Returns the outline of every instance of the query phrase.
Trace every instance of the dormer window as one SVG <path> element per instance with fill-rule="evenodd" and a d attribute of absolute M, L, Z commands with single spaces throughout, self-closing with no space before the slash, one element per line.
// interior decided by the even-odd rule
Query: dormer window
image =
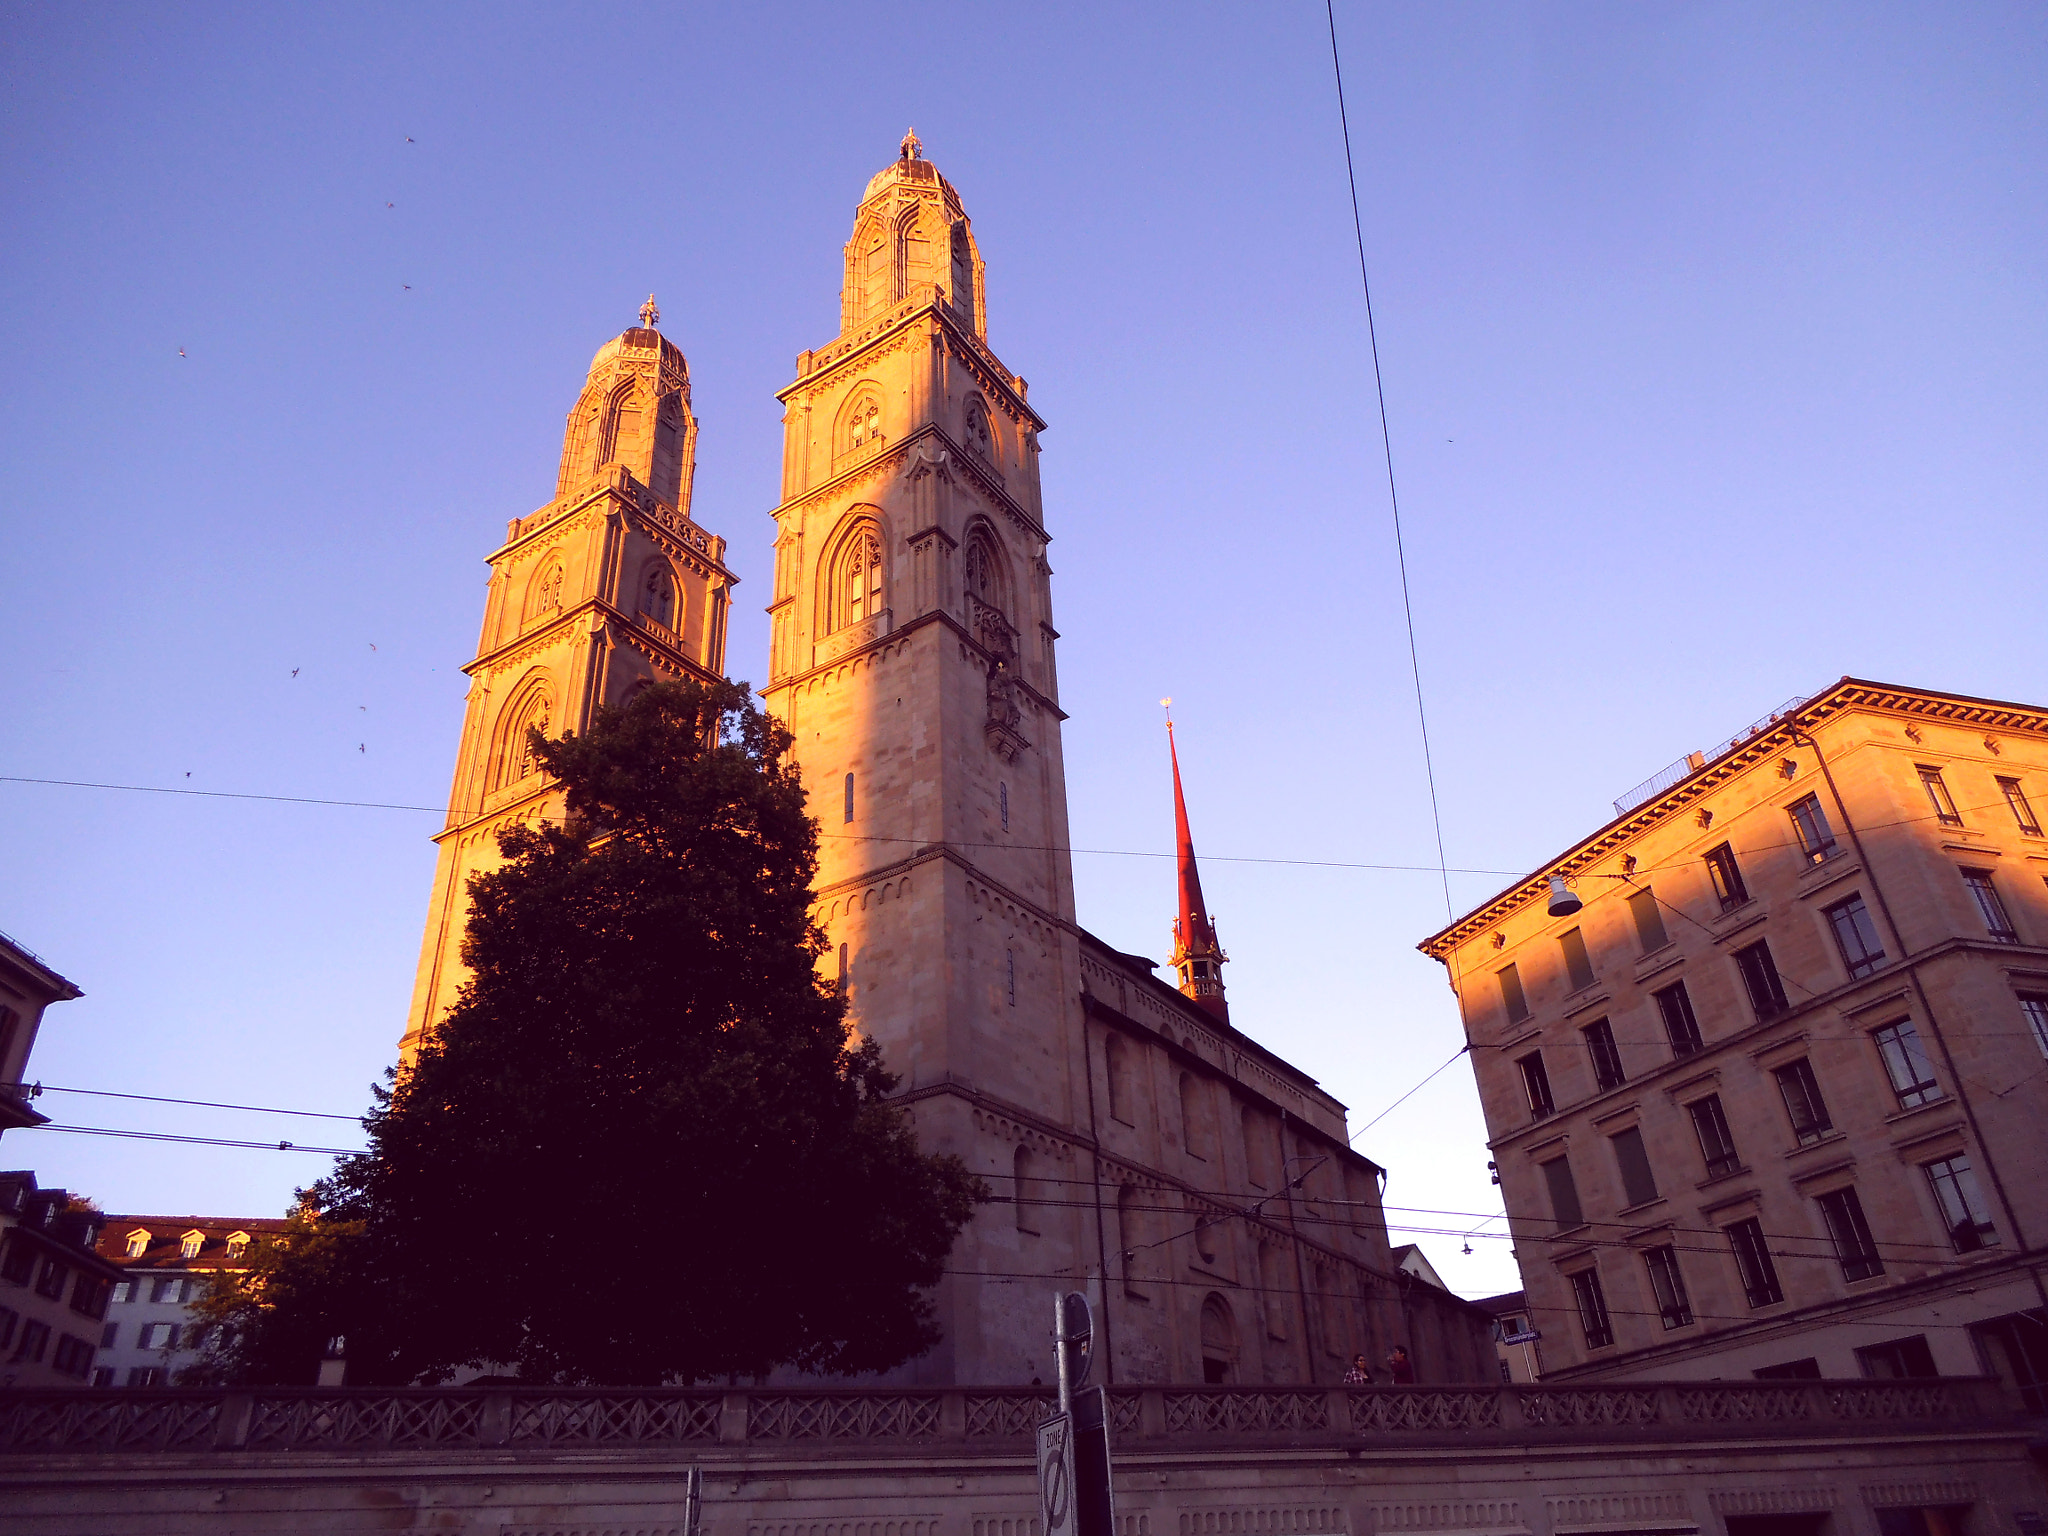
<path fill-rule="evenodd" d="M 204 1245 L 205 1237 L 202 1232 L 195 1230 L 184 1234 L 181 1240 L 180 1251 L 181 1257 L 188 1260 L 198 1257 Z"/>
<path fill-rule="evenodd" d="M 152 1240 L 152 1236 L 147 1230 L 137 1229 L 128 1234 L 125 1246 L 125 1255 L 130 1258 L 139 1258 L 144 1256 Z"/>
<path fill-rule="evenodd" d="M 250 1242 L 249 1234 L 239 1231 L 228 1235 L 225 1245 L 226 1258 L 238 1261 L 246 1256 Z"/>

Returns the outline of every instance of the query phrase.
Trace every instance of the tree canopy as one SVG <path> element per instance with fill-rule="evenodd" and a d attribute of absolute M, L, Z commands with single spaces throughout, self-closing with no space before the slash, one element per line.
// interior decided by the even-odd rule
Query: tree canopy
<path fill-rule="evenodd" d="M 809 915 L 817 836 L 783 728 L 756 709 L 746 685 L 665 682 L 598 716 L 586 738 L 535 739 L 540 762 L 567 788 L 566 824 L 523 826 L 502 834 L 503 866 L 473 878 L 463 956 L 473 976 L 409 1068 L 395 1074 L 364 1122 L 371 1148 L 310 1189 L 280 1250 L 207 1308 L 228 1336 L 203 1368 L 219 1377 L 275 1381 L 311 1379 L 320 1342 L 345 1334 L 351 1382 L 441 1381 L 460 1368 L 497 1361 L 529 1380 L 630 1385 L 760 1373 L 784 1364 L 831 1374 L 890 1368 L 929 1348 L 939 1337 L 928 1288 L 983 1189 L 956 1157 L 921 1154 L 874 1041 L 853 1041 L 841 998 L 815 971 L 825 940 Z"/>

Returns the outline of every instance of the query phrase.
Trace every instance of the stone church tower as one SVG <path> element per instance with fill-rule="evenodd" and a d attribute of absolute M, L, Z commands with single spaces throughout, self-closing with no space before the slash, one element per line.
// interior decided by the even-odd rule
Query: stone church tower
<path fill-rule="evenodd" d="M 539 773 L 526 747 L 527 726 L 552 734 L 586 730 L 596 709 L 659 677 L 722 677 L 731 574 L 723 563 L 725 543 L 690 520 L 697 436 L 687 365 L 681 351 L 655 328 L 660 317 L 651 297 L 641 310 L 642 323 L 599 348 L 566 426 L 555 498 L 533 513 L 510 522 L 504 543 L 488 557 L 492 569 L 477 656 L 465 669 L 472 678 L 410 1014 L 400 1053 L 409 1057 L 423 1030 L 452 1004 L 466 972 L 459 958 L 469 874 L 498 864 L 497 835 L 514 823 L 560 818 L 564 798 L 554 781 Z"/>
<path fill-rule="evenodd" d="M 1091 1292 L 1113 1380 L 1335 1381 L 1350 1351 L 1406 1341 L 1435 1380 L 1484 1379 L 1493 1369 L 1482 1316 L 1451 1298 L 1412 1304 L 1389 1256 L 1375 1165 L 1348 1147 L 1341 1104 L 1230 1024 L 1219 981 L 1222 960 L 1187 849 L 1180 945 L 1190 996 L 1080 929 L 1075 919 L 1046 530 L 1038 470 L 1040 419 L 988 342 L 983 260 L 958 194 L 909 135 L 895 162 L 868 182 L 845 249 L 839 337 L 799 356 L 786 407 L 766 706 L 787 724 L 822 833 L 816 910 L 855 1030 L 879 1040 L 925 1150 L 959 1153 L 997 1194 L 961 1235 L 936 1296 L 945 1342 L 896 1374 L 911 1382 L 1020 1383 L 1052 1377 L 1047 1338 L 1054 1290 Z"/>

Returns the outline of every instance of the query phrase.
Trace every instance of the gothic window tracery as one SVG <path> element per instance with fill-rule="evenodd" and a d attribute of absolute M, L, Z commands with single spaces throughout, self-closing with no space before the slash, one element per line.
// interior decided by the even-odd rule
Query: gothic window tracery
<path fill-rule="evenodd" d="M 494 790 L 519 782 L 539 772 L 540 764 L 531 733 L 537 731 L 544 736 L 549 732 L 552 708 L 550 692 L 544 683 L 535 683 L 507 711 L 497 753 L 496 769 L 489 787 Z"/>
<path fill-rule="evenodd" d="M 996 463 L 993 435 L 988 411 L 984 402 L 978 396 L 968 399 L 965 416 L 966 447 L 992 465 Z"/>
<path fill-rule="evenodd" d="M 955 307 L 971 317 L 973 309 L 973 269 L 972 252 L 966 224 L 961 221 L 953 224 L 951 233 L 952 299 Z"/>
<path fill-rule="evenodd" d="M 620 456 L 623 446 L 637 434 L 639 417 L 637 393 L 633 384 L 629 381 L 616 390 L 608 403 L 600 436 L 597 460 L 599 466 L 612 462 Z"/>
<path fill-rule="evenodd" d="M 640 612 L 660 625 L 671 630 L 676 629 L 677 590 L 673 573 L 665 561 L 657 560 L 647 569 L 640 596 Z"/>
<path fill-rule="evenodd" d="M 876 616 L 883 607 L 884 554 L 879 528 L 871 521 L 863 520 L 842 542 L 834 562 L 833 577 L 830 588 L 832 605 L 829 628 L 834 631 Z"/>
<path fill-rule="evenodd" d="M 881 448 L 885 442 L 880 395 L 872 389 L 861 389 L 852 397 L 841 418 L 835 457 L 841 462 L 857 457 L 863 457 Z"/>
<path fill-rule="evenodd" d="M 545 620 L 561 610 L 566 568 L 559 558 L 549 558 L 542 566 L 529 585 L 522 620 L 522 627 L 529 627 Z"/>

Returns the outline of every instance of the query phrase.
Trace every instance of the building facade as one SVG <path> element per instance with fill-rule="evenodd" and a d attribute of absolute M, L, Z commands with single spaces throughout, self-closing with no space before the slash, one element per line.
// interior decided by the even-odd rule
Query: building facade
<path fill-rule="evenodd" d="M 76 985 L 54 971 L 36 955 L 4 934 L 0 934 L 0 1134 L 11 1128 L 22 1128 L 45 1123 L 48 1118 L 31 1107 L 28 1063 L 46 1008 L 54 1002 L 73 1000 L 83 995 Z"/>
<path fill-rule="evenodd" d="M 2048 1251 L 2048 841 L 2037 809 L 2048 799 L 2048 710 L 1850 679 L 1774 714 L 1710 753 L 1693 754 L 1618 803 L 1611 823 L 1425 942 L 1457 991 L 1546 1378 L 1931 1376 L 1996 1371 L 2048 1410 L 2048 1297 L 2039 1271 Z"/>
<path fill-rule="evenodd" d="M 0 1172 L 0 1387 L 85 1386 L 92 1378 L 99 1335 L 118 1271 L 94 1251 L 102 1215 L 61 1188 L 39 1187 L 32 1172 Z"/>
<path fill-rule="evenodd" d="M 919 1382 L 1048 1380 L 1047 1298 L 1062 1285 L 1094 1290 L 1116 1380 L 1334 1381 L 1354 1348 L 1385 1349 L 1406 1326 L 1379 1208 L 1379 1169 L 1349 1149 L 1342 1105 L 1231 1025 L 1214 974 L 1187 995 L 1079 928 L 1074 909 L 1047 528 L 1037 462 L 1044 423 L 988 340 L 984 261 L 959 196 L 911 138 L 865 189 L 844 254 L 840 335 L 800 358 L 784 404 L 783 499 L 777 507 L 768 709 L 786 723 L 822 829 L 817 911 L 855 1028 L 880 1041 L 927 1150 L 956 1152 L 1009 1198 L 963 1233 L 937 1296 L 946 1342 L 906 1371 Z M 1417 1311 L 1412 1348 L 1436 1379 L 1475 1379 L 1491 1364 L 1480 1317 L 1450 1297 Z M 1221 970 L 1205 913 L 1174 951 Z M 1200 899 L 1190 851 L 1182 864 L 1183 901 Z"/>
<path fill-rule="evenodd" d="M 879 1041 L 925 1150 L 957 1153 L 999 1193 L 962 1234 L 935 1297 L 945 1341 L 896 1375 L 920 1383 L 1028 1382 L 1051 1377 L 1047 1319 L 1054 1292 L 1082 1288 L 1094 1297 L 1114 1381 L 1336 1381 L 1352 1351 L 1406 1345 L 1424 1381 L 1486 1380 L 1492 1369 L 1486 1317 L 1457 1299 L 1408 1286 L 1390 1261 L 1375 1164 L 1350 1149 L 1342 1104 L 1230 1023 L 1187 837 L 1177 957 L 1188 995 L 1078 927 L 1074 911 L 1047 535 L 1038 474 L 1039 416 L 987 340 L 983 261 L 959 197 L 912 138 L 866 188 L 844 256 L 840 335 L 800 358 L 788 389 L 765 706 L 787 725 L 822 833 L 815 910 L 854 1029 Z M 556 500 L 512 527 L 497 552 L 404 1052 L 456 996 L 468 874 L 492 865 L 503 827 L 561 812 L 561 794 L 525 753 L 527 725 L 558 734 L 652 677 L 720 674 L 728 587 L 722 544 L 688 517 L 695 432 L 683 359 L 647 315 L 598 355 L 568 427 Z"/>
<path fill-rule="evenodd" d="M 99 1229 L 97 1252 L 120 1270 L 99 1337 L 92 1384 L 105 1387 L 144 1388 L 174 1385 L 181 1371 L 196 1361 L 206 1341 L 193 1307 L 215 1275 L 243 1270 L 253 1247 L 285 1229 L 287 1222 L 273 1218 L 208 1218 L 188 1216 L 109 1215 Z"/>
<path fill-rule="evenodd" d="M 598 350 L 566 425 L 555 498 L 534 512 L 509 522 L 504 543 L 488 557 L 491 571 L 477 656 L 464 668 L 471 680 L 413 997 L 400 1054 L 409 1056 L 424 1029 L 452 1004 L 466 975 L 460 956 L 470 875 L 498 865 L 498 835 L 517 824 L 561 817 L 564 797 L 530 752 L 528 730 L 586 732 L 595 712 L 657 678 L 721 679 L 732 575 L 723 564 L 725 541 L 696 525 L 690 514 L 697 434 L 683 353 L 655 328 L 660 316 L 650 297 L 641 322 Z"/>

